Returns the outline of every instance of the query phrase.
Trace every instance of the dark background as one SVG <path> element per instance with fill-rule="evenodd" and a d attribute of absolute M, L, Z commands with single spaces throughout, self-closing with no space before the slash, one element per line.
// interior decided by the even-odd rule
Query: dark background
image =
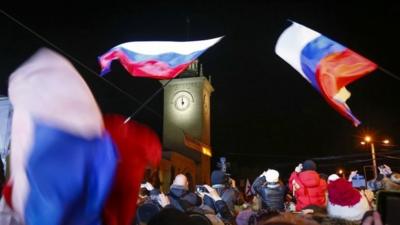
<path fill-rule="evenodd" d="M 99 72 L 97 57 L 116 45 L 124 42 L 155 40 L 181 41 L 206 39 L 226 35 L 222 41 L 204 53 L 200 58 L 206 76 L 211 76 L 215 90 L 211 99 L 213 166 L 220 156 L 226 156 L 232 164 L 231 173 L 237 177 L 253 177 L 267 168 L 277 168 L 285 177 L 300 162 L 308 158 L 315 158 L 322 172 L 329 174 L 343 167 L 347 173 L 352 169 L 363 170 L 362 166 L 370 164 L 369 147 L 361 147 L 359 142 L 366 133 L 371 134 L 376 141 L 379 163 L 387 163 L 396 169 L 399 162 L 396 143 L 400 143 L 399 127 L 400 123 L 399 114 L 400 82 L 378 70 L 347 86 L 353 96 L 347 101 L 354 114 L 363 123 L 357 128 L 331 108 L 315 90 L 291 67 L 275 55 L 274 48 L 277 38 L 289 24 L 287 18 L 301 23 L 339 42 L 396 74 L 400 74 L 399 64 L 400 16 L 399 4 L 394 1 L 265 1 L 258 3 L 221 1 L 194 1 L 183 3 L 134 2 L 124 3 L 114 1 L 89 5 L 71 2 L 56 2 L 44 4 L 7 6 L 0 8 L 17 19 L 23 24 L 93 70 Z M 157 80 L 130 77 L 118 62 L 112 63 L 112 72 L 104 78 L 136 98 L 139 102 L 132 100 L 74 61 L 76 66 L 92 90 L 103 112 L 111 112 L 128 115 L 161 86 Z M 3 14 L 0 14 L 0 94 L 7 95 L 7 79 L 10 73 L 41 46 L 54 48 Z M 163 97 L 162 92 L 143 110 L 137 115 L 136 120 L 148 124 L 162 136 L 162 113 Z M 382 146 L 377 143 L 384 137 L 389 137 L 394 146 Z"/>

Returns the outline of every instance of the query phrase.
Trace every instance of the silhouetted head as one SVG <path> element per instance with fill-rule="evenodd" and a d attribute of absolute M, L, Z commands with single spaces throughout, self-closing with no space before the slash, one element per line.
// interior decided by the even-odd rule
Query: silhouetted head
<path fill-rule="evenodd" d="M 175 178 L 173 182 L 173 185 L 182 186 L 186 188 L 184 189 L 188 189 L 189 184 L 188 183 L 187 177 L 186 176 L 182 174 L 178 174 Z"/>
<path fill-rule="evenodd" d="M 305 161 L 304 161 L 302 165 L 303 167 L 303 171 L 310 170 L 316 171 L 317 170 L 317 166 L 315 162 L 311 160 L 307 160 Z"/>

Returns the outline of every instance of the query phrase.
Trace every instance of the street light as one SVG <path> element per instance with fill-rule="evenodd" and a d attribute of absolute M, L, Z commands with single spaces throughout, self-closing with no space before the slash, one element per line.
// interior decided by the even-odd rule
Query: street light
<path fill-rule="evenodd" d="M 342 178 L 344 178 L 344 173 L 342 169 L 340 169 L 339 168 L 338 173 Z"/>
<path fill-rule="evenodd" d="M 374 143 L 371 137 L 371 136 L 368 135 L 364 137 L 364 141 L 359 142 L 363 145 L 367 145 L 365 144 L 369 143 L 371 147 L 372 163 L 374 178 L 375 180 L 377 177 L 377 170 L 376 157 Z M 389 139 L 384 139 L 382 142 L 383 144 L 388 145 L 390 143 Z"/>
<path fill-rule="evenodd" d="M 373 171 L 374 179 L 378 178 L 377 177 L 377 170 L 376 159 L 374 143 L 373 144 L 372 139 L 369 135 L 365 136 L 364 140 L 366 143 L 370 143 L 371 149 L 372 160 L 373 166 Z"/>

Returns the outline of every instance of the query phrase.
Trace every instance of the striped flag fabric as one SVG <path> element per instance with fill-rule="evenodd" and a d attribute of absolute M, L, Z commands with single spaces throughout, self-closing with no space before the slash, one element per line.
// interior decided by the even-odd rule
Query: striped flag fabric
<path fill-rule="evenodd" d="M 303 76 L 324 98 L 329 104 L 343 116 L 352 122 L 356 127 L 361 123 L 352 113 L 346 102 L 351 95 L 346 86 L 376 69 L 378 65 L 344 46 L 309 28 L 295 22 L 293 22 L 280 36 L 276 44 L 275 49 L 276 54 L 289 64 Z"/>
<path fill-rule="evenodd" d="M 211 39 L 198 41 L 177 42 L 165 41 L 153 41 L 131 42 L 124 43 L 114 47 L 110 50 L 98 58 L 101 68 L 101 75 L 104 75 L 110 71 L 111 64 L 113 60 L 118 60 L 131 75 L 135 77 L 143 77 L 157 79 L 172 79 L 187 68 L 190 64 L 209 48 L 221 40 L 221 37 Z"/>
<path fill-rule="evenodd" d="M 9 206 L 14 210 L 24 224 L 35 225 L 102 225 L 102 211 L 113 181 L 118 157 L 112 138 L 105 130 L 101 113 L 89 88 L 74 67 L 62 56 L 48 49 L 41 49 L 16 70 L 9 79 L 9 95 L 14 111 L 11 128 L 11 176 L 3 191 L 4 198 Z"/>

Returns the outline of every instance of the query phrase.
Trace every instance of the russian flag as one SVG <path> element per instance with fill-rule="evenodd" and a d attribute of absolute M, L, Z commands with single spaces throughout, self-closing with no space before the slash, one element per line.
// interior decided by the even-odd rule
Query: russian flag
<path fill-rule="evenodd" d="M 139 77 L 144 77 L 158 79 L 172 79 L 185 69 L 207 49 L 217 43 L 222 37 L 200 41 L 178 42 L 159 41 L 137 42 L 130 42 L 121 44 L 113 48 L 98 58 L 101 68 L 101 75 L 104 75 L 110 71 L 111 62 L 114 60 L 119 59 L 121 63 L 132 76 Z"/>
<path fill-rule="evenodd" d="M 161 159 L 161 143 L 156 132 L 149 127 L 145 125 L 132 120 L 124 124 L 125 117 L 118 115 L 105 115 L 104 120 L 105 126 L 117 146 L 119 157 L 115 178 L 112 188 L 104 209 L 104 223 L 108 225 L 131 225 L 136 213 L 137 200 L 140 188 L 140 184 L 143 180 L 145 170 L 149 165 L 156 169 Z"/>
<path fill-rule="evenodd" d="M 346 100 L 350 97 L 350 93 L 346 88 L 347 85 L 378 68 L 376 64 L 358 54 L 342 45 L 324 36 L 317 32 L 297 23 L 293 22 L 293 24 L 284 31 L 280 36 L 275 47 L 275 53 L 284 60 L 300 73 L 314 88 L 318 90 L 328 103 L 346 118 L 352 121 L 355 126 L 359 126 L 360 122 L 352 113 L 350 109 L 346 104 Z"/>
<path fill-rule="evenodd" d="M 95 100 L 87 85 L 72 65 L 64 58 L 58 54 L 48 49 L 41 49 L 12 74 L 9 81 L 9 95 L 14 111 L 11 128 L 11 176 L 3 192 L 7 202 L 25 224 L 32 225 L 102 225 L 102 211 L 113 181 L 117 162 L 117 153 L 110 135 L 105 131 L 102 116 Z"/>

